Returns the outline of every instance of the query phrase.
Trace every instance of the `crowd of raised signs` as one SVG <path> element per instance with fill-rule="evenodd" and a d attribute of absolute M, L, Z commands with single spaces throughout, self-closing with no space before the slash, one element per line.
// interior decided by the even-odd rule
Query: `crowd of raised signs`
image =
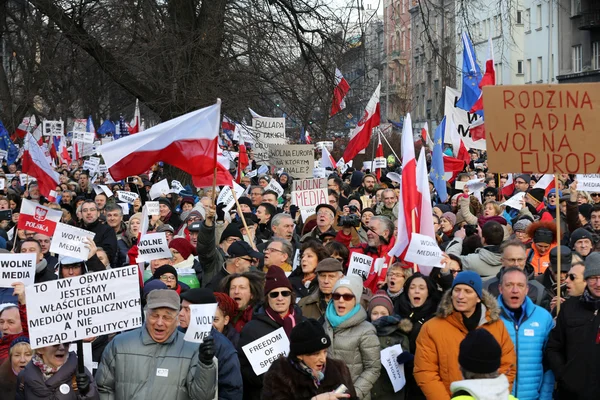
<path fill-rule="evenodd" d="M 485 153 L 472 149 L 472 161 L 456 179 L 459 183 L 481 178 L 479 194 L 452 187 L 449 202 L 441 203 L 430 183 L 436 239 L 444 259 L 425 276 L 417 266 L 391 254 L 397 237 L 399 185 L 387 175 L 402 169 L 393 155 L 379 175 L 350 168 L 298 184 L 287 172 L 246 174 L 233 189 L 183 187 L 157 164 L 147 173 L 112 184 L 82 168 L 83 160 L 57 166 L 61 179 L 52 202 L 42 196 L 35 180 L 19 180 L 19 164 L 4 165 L 4 174 L 15 174 L 0 196 L 0 254 L 0 275 L 10 279 L 8 253 L 35 255 L 34 285 L 24 285 L 17 277 L 0 290 L 0 399 L 324 399 L 598 399 L 600 395 L 600 261 L 600 192 L 578 191 L 576 176 L 560 175 L 557 188 L 533 188 L 541 176 L 496 174 L 485 170 Z M 139 307 L 142 317 L 132 330 L 125 324 L 94 325 L 90 331 L 98 334 L 82 340 L 89 350 L 84 368 L 69 341 L 29 336 L 44 317 L 28 321 L 28 293 L 41 293 L 55 280 L 72 289 L 63 293 L 64 311 L 93 303 L 90 315 L 112 311 L 117 303 L 89 298 L 95 280 L 78 280 L 82 288 L 74 289 L 75 278 L 100 273 L 105 280 L 132 279 L 140 297 L 121 299 Z M 217 304 L 209 313 L 196 314 L 199 305 Z M 208 321 L 208 331 L 197 337 L 196 325 Z M 60 223 L 49 221 L 53 210 L 58 210 Z M 187 341 L 192 324 L 197 340 Z M 60 241 L 72 234 L 79 242 Z M 58 318 L 48 306 L 47 318 Z M 315 206 L 299 208 L 298 201 Z M 560 230 L 555 224 L 560 211 Z"/>

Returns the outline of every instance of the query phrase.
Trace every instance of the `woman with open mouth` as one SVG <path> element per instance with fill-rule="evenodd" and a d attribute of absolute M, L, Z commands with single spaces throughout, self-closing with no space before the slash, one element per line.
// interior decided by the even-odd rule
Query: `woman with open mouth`
<path fill-rule="evenodd" d="M 10 345 L 9 352 L 9 357 L 0 367 L 0 399 L 14 399 L 16 394 L 16 386 L 17 376 L 25 367 L 32 357 L 32 352 L 28 338 L 24 336 L 20 336 L 13 340 Z"/>
<path fill-rule="evenodd" d="M 96 400 L 100 399 L 95 382 L 91 374 L 87 369 L 81 374 L 77 373 L 78 362 L 76 353 L 69 352 L 69 343 L 63 343 L 55 345 L 37 348 L 30 361 L 24 368 L 17 378 L 17 398 L 28 400 L 33 399 L 55 399 Z"/>

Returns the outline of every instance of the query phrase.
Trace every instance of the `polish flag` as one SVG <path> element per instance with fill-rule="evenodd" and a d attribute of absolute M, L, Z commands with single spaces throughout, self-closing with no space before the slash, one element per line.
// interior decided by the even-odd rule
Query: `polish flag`
<path fill-rule="evenodd" d="M 305 144 L 312 144 L 312 139 L 308 131 L 309 130 L 306 130 L 305 135 Z"/>
<path fill-rule="evenodd" d="M 443 155 L 444 170 L 447 176 L 447 181 L 451 183 L 456 179 L 457 175 L 463 171 L 465 167 L 465 161 L 449 156 Z"/>
<path fill-rule="evenodd" d="M 57 192 L 55 190 L 51 190 L 47 197 L 47 200 L 50 202 L 56 202 L 57 196 Z"/>
<path fill-rule="evenodd" d="M 450 132 L 450 138 L 453 150 L 454 157 L 458 159 L 463 160 L 468 164 L 470 161 L 470 156 L 464 142 L 460 136 L 452 118 L 451 117 Z"/>
<path fill-rule="evenodd" d="M 335 85 L 336 85 L 334 89 L 332 105 L 330 113 L 330 118 L 342 110 L 346 108 L 345 98 L 350 89 L 349 83 L 347 81 L 343 76 L 340 70 L 336 67 L 335 74 Z"/>
<path fill-rule="evenodd" d="M 320 162 L 321 168 L 330 168 L 335 171 L 337 164 L 335 160 L 331 155 L 325 146 L 322 146 L 322 156 Z"/>
<path fill-rule="evenodd" d="M 243 172 L 249 164 L 249 160 L 244 140 L 242 135 L 239 135 L 238 151 L 238 166 L 235 180 L 238 184 L 241 182 L 241 178 L 243 174 Z"/>
<path fill-rule="evenodd" d="M 72 160 L 79 160 L 81 157 L 81 149 L 79 148 L 79 144 L 77 141 L 73 141 L 72 144 Z"/>
<path fill-rule="evenodd" d="M 480 89 L 486 86 L 491 86 L 495 85 L 494 53 L 493 46 L 493 42 L 491 36 L 488 40 L 489 45 L 488 50 L 488 55 L 485 66 L 485 72 L 479 84 Z M 483 92 L 482 90 L 478 99 L 469 112 L 474 113 L 480 110 L 483 110 Z"/>
<path fill-rule="evenodd" d="M 130 135 L 119 140 L 106 143 L 99 148 L 112 177 L 116 182 L 129 176 L 142 174 L 158 161 L 163 161 L 190 174 L 195 185 L 199 187 L 195 182 L 207 177 L 212 181 L 213 175 L 215 169 L 231 183 L 232 177 L 224 166 L 217 162 L 218 136 L 221 124 L 220 111 L 221 103 L 220 98 L 216 104 L 178 117 L 155 126 L 136 135 Z"/>
<path fill-rule="evenodd" d="M 471 135 L 473 141 L 481 140 L 482 139 L 486 140 L 485 130 L 484 119 L 482 118 L 478 118 L 473 124 L 469 126 L 469 131 Z"/>
<path fill-rule="evenodd" d="M 550 190 L 554 188 L 555 188 L 555 182 L 554 175 L 552 174 L 544 174 L 533 187 L 534 188 L 541 188 L 545 190 L 545 196 L 547 196 Z"/>
<path fill-rule="evenodd" d="M 404 122 L 401 141 L 402 157 L 402 180 L 400 184 L 400 194 L 398 204 L 398 232 L 395 244 L 389 253 L 402 259 L 409 245 L 413 231 L 419 233 L 420 226 L 418 225 L 416 217 L 419 215 L 420 207 L 419 193 L 417 187 L 415 150 L 413 139 L 411 117 L 408 113 Z M 415 225 L 413 227 L 413 215 L 414 213 Z"/>
<path fill-rule="evenodd" d="M 381 139 L 381 134 L 379 134 L 378 137 L 378 144 L 376 150 L 375 157 L 378 158 L 383 158 L 384 156 L 382 144 Z M 381 179 L 381 168 L 377 168 L 376 171 L 376 176 L 379 183 Z"/>
<path fill-rule="evenodd" d="M 28 117 L 27 119 L 26 117 L 19 125 L 15 131 L 15 135 L 19 138 L 24 138 L 27 134 L 30 126 Z"/>
<path fill-rule="evenodd" d="M 29 200 L 23 198 L 21 206 L 17 229 L 19 229 L 37 232 L 48 236 L 52 236 L 56 227 L 62 216 L 62 210 L 54 210 Z"/>
<path fill-rule="evenodd" d="M 428 124 L 426 121 L 425 124 L 421 131 L 421 135 L 424 143 L 426 145 L 431 149 L 433 149 L 433 143 L 429 134 L 428 129 Z"/>
<path fill-rule="evenodd" d="M 380 104 L 379 100 L 380 96 L 380 90 L 381 84 L 379 84 L 368 103 L 366 107 L 364 115 L 350 134 L 350 140 L 346 147 L 345 151 L 343 155 L 344 160 L 353 160 L 356 155 L 361 151 L 367 148 L 371 140 L 373 129 L 379 126 L 380 122 Z"/>
<path fill-rule="evenodd" d="M 433 223 L 433 215 L 430 191 L 429 188 L 429 175 L 427 169 L 427 163 L 425 154 L 425 150 L 422 146 L 416 168 L 416 180 L 417 190 L 419 194 L 419 200 L 420 204 L 418 210 L 418 217 L 416 221 L 418 225 L 418 231 L 419 233 L 430 237 L 435 240 L 436 238 Z M 419 271 L 428 277 L 434 266 L 427 266 L 419 265 Z"/>
<path fill-rule="evenodd" d="M 141 119 L 139 107 L 139 101 L 140 100 L 136 99 L 136 104 L 135 108 L 134 117 L 133 119 L 130 123 L 128 128 L 129 132 L 129 134 L 134 134 L 142 131 L 141 126 Z"/>
<path fill-rule="evenodd" d="M 28 134 L 25 139 L 24 146 L 25 151 L 24 151 L 22 159 L 22 171 L 27 174 L 37 179 L 40 191 L 43 196 L 48 197 L 50 191 L 55 189 L 59 184 L 59 175 L 50 165 L 42 149 L 32 135 Z"/>
<path fill-rule="evenodd" d="M 33 134 L 35 140 L 41 145 L 42 141 L 43 143 L 42 124 L 39 124 L 32 133 L 32 136 Z"/>
<path fill-rule="evenodd" d="M 229 156 L 225 156 L 222 149 L 218 146 L 217 153 L 217 173 L 216 186 L 228 186 L 232 187 L 234 178 L 229 171 L 230 164 L 230 160 Z M 214 173 L 210 173 L 212 174 L 200 177 L 196 176 L 192 176 L 192 182 L 196 187 L 201 188 L 212 187 L 214 178 Z"/>
<path fill-rule="evenodd" d="M 510 173 L 507 180 L 501 190 L 501 194 L 505 197 L 511 197 L 515 189 L 515 186 L 512 173 L 511 175 Z"/>

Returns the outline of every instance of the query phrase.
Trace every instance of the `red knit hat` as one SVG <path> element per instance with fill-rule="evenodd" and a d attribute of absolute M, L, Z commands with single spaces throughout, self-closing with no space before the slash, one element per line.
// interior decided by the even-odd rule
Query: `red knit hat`
<path fill-rule="evenodd" d="M 196 250 L 194 246 L 187 240 L 183 238 L 173 238 L 169 244 L 169 248 L 172 248 L 178 251 L 184 259 L 188 259 L 191 254 L 196 255 Z"/>
<path fill-rule="evenodd" d="M 280 267 L 274 266 L 269 266 L 266 276 L 266 280 L 264 288 L 264 294 L 266 295 L 272 290 L 281 287 L 285 287 L 293 291 L 292 285 L 286 276 L 284 271 Z"/>

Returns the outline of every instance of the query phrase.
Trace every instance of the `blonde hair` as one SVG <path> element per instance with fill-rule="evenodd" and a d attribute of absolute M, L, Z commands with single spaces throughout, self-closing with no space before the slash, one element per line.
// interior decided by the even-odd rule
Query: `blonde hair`
<path fill-rule="evenodd" d="M 494 200 L 488 200 L 483 203 L 484 208 L 489 204 L 491 204 L 492 205 L 497 216 L 502 214 L 502 208 L 498 202 Z"/>

